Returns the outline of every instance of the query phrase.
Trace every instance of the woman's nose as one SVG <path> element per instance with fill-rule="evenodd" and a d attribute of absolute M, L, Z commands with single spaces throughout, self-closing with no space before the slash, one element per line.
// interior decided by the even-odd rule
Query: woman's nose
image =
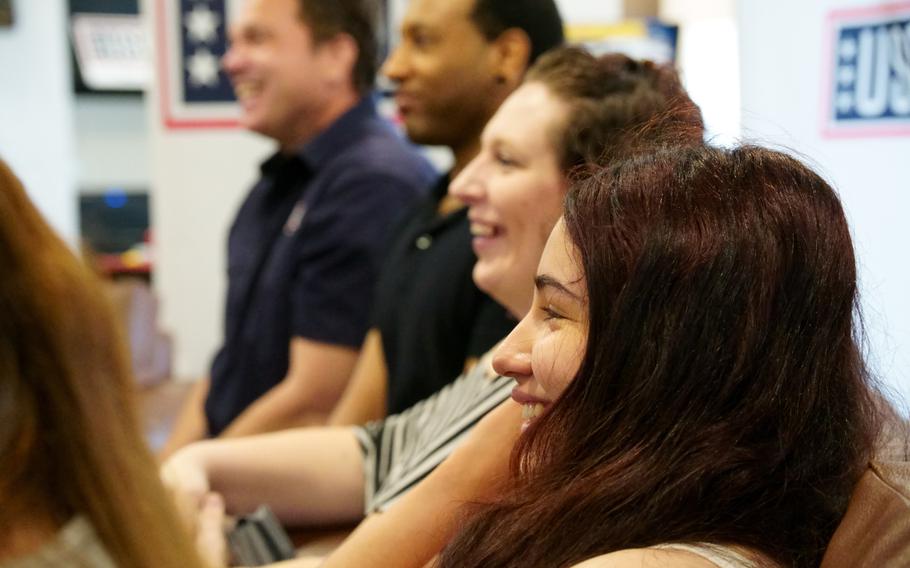
<path fill-rule="evenodd" d="M 531 356 L 531 337 L 523 319 L 500 345 L 494 354 L 493 367 L 498 374 L 510 377 L 520 382 L 532 376 Z"/>
<path fill-rule="evenodd" d="M 481 158 L 477 157 L 468 164 L 457 176 L 450 184 L 449 191 L 450 193 L 464 203 L 468 205 L 476 204 L 483 200 L 485 192 L 485 187 L 482 178 L 482 169 Z"/>

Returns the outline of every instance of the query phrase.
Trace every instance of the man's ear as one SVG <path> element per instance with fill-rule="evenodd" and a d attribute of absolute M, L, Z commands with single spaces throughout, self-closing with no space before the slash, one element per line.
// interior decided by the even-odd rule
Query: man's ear
<path fill-rule="evenodd" d="M 354 38 L 347 33 L 340 33 L 319 43 L 319 48 L 323 53 L 323 76 L 333 87 L 347 84 L 354 86 L 353 72 L 359 55 L 359 48 Z"/>
<path fill-rule="evenodd" d="M 523 30 L 516 28 L 510 28 L 501 33 L 494 41 L 494 71 L 499 82 L 503 82 L 512 90 L 520 84 L 529 64 L 531 49 L 531 40 Z"/>

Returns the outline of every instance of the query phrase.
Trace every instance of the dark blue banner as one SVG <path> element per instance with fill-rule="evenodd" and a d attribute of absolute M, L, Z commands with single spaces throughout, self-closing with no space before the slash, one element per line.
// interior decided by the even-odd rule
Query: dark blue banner
<path fill-rule="evenodd" d="M 226 75 L 221 67 L 220 61 L 227 48 L 227 17 L 225 0 L 180 0 L 180 64 L 182 69 L 183 97 L 185 103 L 197 103 L 230 102 L 235 100 L 234 92 Z"/>
<path fill-rule="evenodd" d="M 858 23 L 844 22 L 835 28 L 834 59 L 831 112 L 833 121 L 840 124 L 907 124 L 910 120 L 910 13 L 892 19 Z"/>

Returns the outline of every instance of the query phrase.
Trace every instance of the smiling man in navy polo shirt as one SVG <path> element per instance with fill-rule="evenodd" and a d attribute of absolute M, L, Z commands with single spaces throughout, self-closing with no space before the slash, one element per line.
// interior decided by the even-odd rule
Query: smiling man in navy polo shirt
<path fill-rule="evenodd" d="M 279 150 L 261 166 L 261 176 L 237 214 L 228 239 L 228 288 L 224 342 L 212 365 L 210 380 L 200 382 L 190 397 L 162 454 L 166 455 L 189 442 L 209 436 L 240 436 L 300 425 L 331 410 L 345 387 L 369 323 L 372 293 L 389 227 L 433 182 L 433 171 L 376 113 L 370 94 L 376 69 L 375 6 L 370 0 L 246 0 L 230 32 L 231 47 L 223 61 L 242 107 L 242 126 L 276 140 Z"/>

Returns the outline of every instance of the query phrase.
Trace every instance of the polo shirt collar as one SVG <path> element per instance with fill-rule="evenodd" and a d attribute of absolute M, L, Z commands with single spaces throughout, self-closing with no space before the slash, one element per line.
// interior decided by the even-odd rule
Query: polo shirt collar
<path fill-rule="evenodd" d="M 360 137 L 362 130 L 362 124 L 374 117 L 378 116 L 372 96 L 368 95 L 361 98 L 354 106 L 339 117 L 327 128 L 310 141 L 300 147 L 291 154 L 284 154 L 280 151 L 276 152 L 260 165 L 261 174 L 265 177 L 275 178 L 280 172 L 296 163 L 303 166 L 310 171 L 315 171 L 331 157 Z"/>
<path fill-rule="evenodd" d="M 318 169 L 330 158 L 362 136 L 363 124 L 372 118 L 378 116 L 372 96 L 368 95 L 361 98 L 358 103 L 338 118 L 327 128 L 310 141 L 302 146 L 296 153 L 302 161 L 314 170 Z"/>
<path fill-rule="evenodd" d="M 449 171 L 439 177 L 431 190 L 431 193 L 437 202 L 441 201 L 445 197 L 448 192 L 451 179 L 451 171 Z"/>

